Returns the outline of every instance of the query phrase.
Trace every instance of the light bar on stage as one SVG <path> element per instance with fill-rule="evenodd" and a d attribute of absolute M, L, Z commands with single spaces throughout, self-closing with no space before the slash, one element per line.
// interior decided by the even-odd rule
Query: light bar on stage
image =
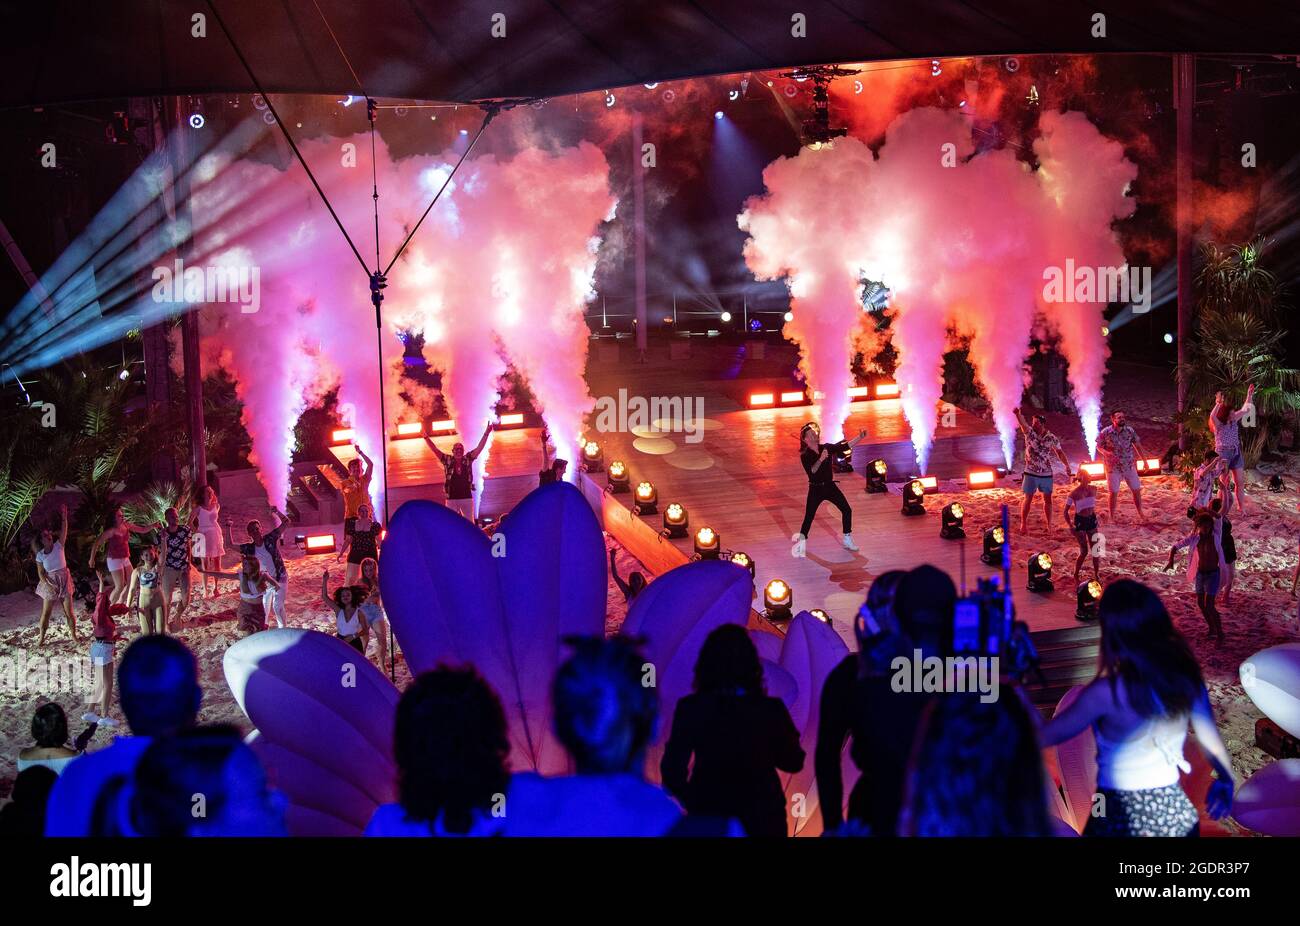
<path fill-rule="evenodd" d="M 352 442 L 355 437 L 355 430 L 351 428 L 334 429 L 331 434 L 331 443 L 335 445 L 347 444 Z"/>
<path fill-rule="evenodd" d="M 419 437 L 423 435 L 424 427 L 423 422 L 399 422 L 393 439 L 406 439 Z"/>
<path fill-rule="evenodd" d="M 304 542 L 304 549 L 307 554 L 319 554 L 336 552 L 335 536 L 331 533 L 330 534 L 312 535 L 306 535 Z"/>
<path fill-rule="evenodd" d="M 937 477 L 932 475 L 916 477 L 916 481 L 920 482 L 924 490 L 924 494 L 928 495 L 937 493 L 938 489 L 938 484 Z"/>
<path fill-rule="evenodd" d="M 789 391 L 780 393 L 780 400 L 781 404 L 803 403 L 806 398 L 804 391 Z"/>
<path fill-rule="evenodd" d="M 896 383 L 878 383 L 875 387 L 875 398 L 897 398 L 900 394 L 900 386 Z"/>
<path fill-rule="evenodd" d="M 1106 476 L 1106 469 L 1104 463 L 1098 462 L 1085 462 L 1080 464 L 1080 470 L 1085 473 L 1094 478 L 1100 478 Z"/>
<path fill-rule="evenodd" d="M 498 428 L 523 426 L 524 422 L 524 415 L 521 413 L 506 413 L 498 416 L 497 425 Z"/>
<path fill-rule="evenodd" d="M 855 386 L 848 389 L 848 396 L 851 400 L 861 400 L 870 398 L 870 387 L 866 386 Z"/>
<path fill-rule="evenodd" d="M 997 475 L 996 470 L 976 470 L 970 472 L 967 477 L 968 489 L 978 489 L 991 487 L 996 483 Z"/>
<path fill-rule="evenodd" d="M 1159 475 L 1161 472 L 1161 460 L 1157 458 L 1150 459 L 1137 459 L 1136 464 L 1137 472 L 1142 475 Z"/>
<path fill-rule="evenodd" d="M 456 433 L 457 429 L 456 422 L 452 419 L 430 421 L 429 430 L 431 434 L 447 434 Z"/>
<path fill-rule="evenodd" d="M 749 396 L 749 405 L 751 408 L 768 407 L 775 405 L 775 395 L 772 393 L 756 393 Z"/>

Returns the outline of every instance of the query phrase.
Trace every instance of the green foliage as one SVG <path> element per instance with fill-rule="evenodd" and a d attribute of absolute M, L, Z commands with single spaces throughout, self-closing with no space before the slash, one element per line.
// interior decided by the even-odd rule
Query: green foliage
<path fill-rule="evenodd" d="M 1186 408 L 1180 419 L 1188 439 L 1184 466 L 1195 466 L 1213 443 L 1207 420 L 1218 392 L 1232 408 L 1244 402 L 1247 385 L 1255 384 L 1255 425 L 1241 428 L 1242 447 L 1246 465 L 1251 468 L 1274 443 L 1284 419 L 1300 408 L 1300 372 L 1285 363 L 1285 333 L 1280 323 L 1286 304 L 1286 292 L 1276 277 L 1261 265 L 1267 253 L 1266 241 L 1258 240 L 1224 249 L 1209 243 L 1202 248 L 1202 265 L 1196 278 L 1198 316 L 1196 336 L 1189 346 L 1189 359 L 1180 369 L 1188 387 Z"/>
<path fill-rule="evenodd" d="M 134 500 L 123 505 L 123 511 L 128 521 L 140 525 L 166 523 L 165 513 L 167 509 L 173 507 L 177 508 L 179 524 L 188 524 L 192 516 L 195 506 L 193 484 L 188 479 L 179 485 L 171 482 L 151 483 Z"/>

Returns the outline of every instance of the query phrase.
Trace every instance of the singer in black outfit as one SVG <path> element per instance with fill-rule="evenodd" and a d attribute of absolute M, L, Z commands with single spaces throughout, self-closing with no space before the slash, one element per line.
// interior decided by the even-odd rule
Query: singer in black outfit
<path fill-rule="evenodd" d="M 822 503 L 828 501 L 841 512 L 843 533 L 842 546 L 851 551 L 859 550 L 852 537 L 852 511 L 849 502 L 833 480 L 833 457 L 847 452 L 867 436 L 864 429 L 852 440 L 826 444 L 820 443 L 820 428 L 814 423 L 807 423 L 801 431 L 800 459 L 809 480 L 809 485 L 804 517 L 800 530 L 792 539 L 796 543 L 795 556 L 804 556 L 804 546 L 816 512 Z"/>

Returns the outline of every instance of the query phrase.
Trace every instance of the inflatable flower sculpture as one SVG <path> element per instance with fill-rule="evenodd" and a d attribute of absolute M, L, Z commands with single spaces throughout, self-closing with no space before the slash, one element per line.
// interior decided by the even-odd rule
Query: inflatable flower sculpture
<path fill-rule="evenodd" d="M 424 501 L 406 503 L 393 517 L 381 555 L 381 583 L 386 612 L 413 675 L 443 664 L 474 664 L 499 694 L 510 724 L 513 769 L 551 775 L 568 773 L 567 758 L 552 729 L 549 689 L 556 670 L 567 655 L 565 636 L 603 634 L 607 594 L 606 554 L 601 528 L 588 502 L 576 488 L 563 483 L 537 488 L 504 519 L 494 539 L 442 505 Z M 225 653 L 224 670 L 234 697 L 257 730 L 249 739 L 289 803 L 288 825 L 294 835 L 357 835 L 378 805 L 397 798 L 391 736 L 399 692 L 382 672 L 334 636 L 299 628 L 263 631 L 236 643 Z M 750 573 L 734 564 L 715 561 L 687 564 L 657 578 L 634 602 L 622 631 L 643 638 L 660 697 L 660 728 L 647 760 L 647 777 L 657 781 L 659 759 L 677 700 L 690 691 L 694 664 L 706 635 L 721 623 L 747 623 L 753 594 Z M 801 613 L 784 636 L 753 630 L 765 668 L 769 692 L 787 702 L 808 754 L 805 771 L 787 777 L 792 832 L 820 830 L 812 771 L 818 702 L 824 677 L 848 650 L 830 626 Z"/>

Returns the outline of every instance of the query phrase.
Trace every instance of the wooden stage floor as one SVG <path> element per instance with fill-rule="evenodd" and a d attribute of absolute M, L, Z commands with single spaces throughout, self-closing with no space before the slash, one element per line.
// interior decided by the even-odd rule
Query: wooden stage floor
<path fill-rule="evenodd" d="M 656 485 L 661 509 L 674 500 L 687 508 L 692 528 L 708 525 L 720 533 L 723 548 L 746 551 L 756 562 L 758 589 L 775 577 L 791 583 L 796 610 L 824 608 L 842 637 L 852 643 L 852 621 L 871 581 L 884 571 L 931 563 L 949 572 L 960 585 L 960 554 L 964 547 L 968 585 L 997 571 L 979 561 L 981 524 L 968 523 L 965 542 L 939 539 L 939 510 L 959 495 L 929 495 L 924 517 L 903 517 L 898 493 L 866 495 L 863 472 L 867 461 L 883 456 L 896 474 L 911 468 L 910 434 L 897 400 L 856 403 L 844 430 L 850 435 L 865 427 L 870 435 L 854 452 L 855 473 L 836 477 L 854 510 L 854 536 L 861 550 L 853 555 L 840 546 L 838 512 L 824 504 L 812 529 L 805 559 L 793 558 L 791 538 L 802 520 L 807 482 L 795 451 L 799 426 L 817 417 L 815 407 L 722 411 L 705 420 L 700 442 L 691 443 L 683 433 L 618 433 L 598 435 L 607 461 L 621 458 L 628 466 L 633 485 L 644 478 Z M 536 485 L 541 456 L 537 429 L 498 431 L 493 440 L 481 513 L 496 514 L 507 510 Z M 1001 464 L 1001 447 L 989 424 L 959 412 L 955 427 L 938 429 L 931 470 L 942 477 L 964 476 L 970 466 Z M 442 499 L 442 468 L 421 440 L 393 441 L 388 454 L 391 510 L 410 498 Z M 1073 596 L 1062 586 L 1049 597 L 1025 592 L 1024 550 L 1014 550 L 1012 581 L 1018 616 L 1036 631 L 1077 626 Z M 684 559 L 693 551 L 690 540 L 661 541 L 676 548 L 657 558 L 662 566 Z M 631 519 L 604 514 L 605 527 L 621 542 Z M 599 512 L 603 504 L 594 491 L 605 485 L 605 473 L 591 474 L 586 489 Z M 661 513 L 640 519 L 651 532 L 662 528 Z M 631 494 L 602 500 L 607 505 L 631 506 Z M 437 438 L 448 451 L 457 438 Z"/>

